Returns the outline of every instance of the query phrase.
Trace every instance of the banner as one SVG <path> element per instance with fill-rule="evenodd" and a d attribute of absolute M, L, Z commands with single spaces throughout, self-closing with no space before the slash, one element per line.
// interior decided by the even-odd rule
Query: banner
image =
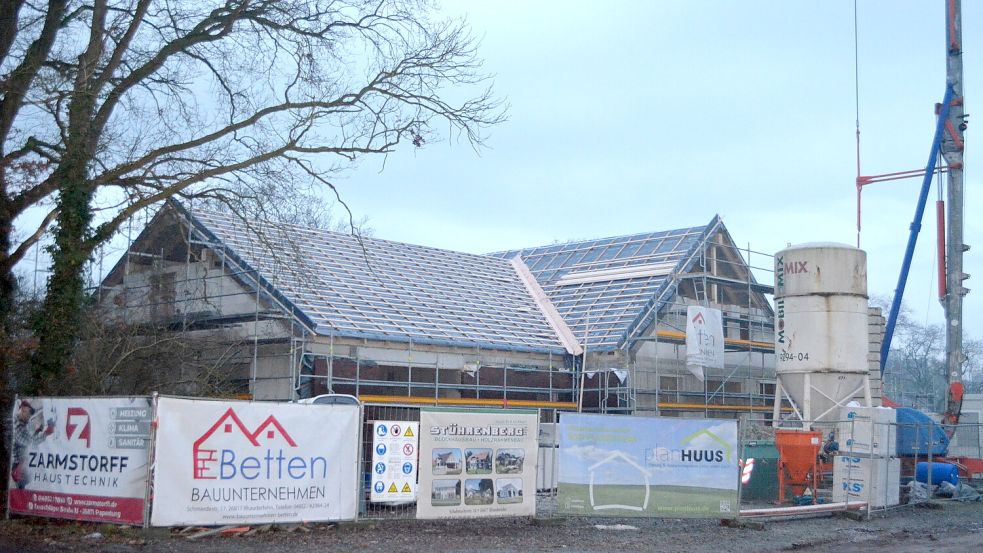
<path fill-rule="evenodd" d="M 534 410 L 488 409 L 459 410 L 422 407 L 420 426 L 420 492 L 417 504 L 417 518 L 425 519 L 512 516 L 535 516 L 538 440 L 538 412 Z"/>
<path fill-rule="evenodd" d="M 8 494 L 9 512 L 13 513 L 80 520 L 141 525 L 144 519 L 150 437 L 151 403 L 148 397 L 124 398 L 18 398 L 13 408 L 12 425 L 12 446 Z"/>
<path fill-rule="evenodd" d="M 738 469 L 737 422 L 732 420 L 690 419 L 562 413 L 559 425 L 559 445 L 558 508 L 561 513 L 586 516 L 734 518 L 738 513 Z"/>
<path fill-rule="evenodd" d="M 360 414 L 358 405 L 321 405 L 179 399 L 162 397 L 158 400 L 152 524 L 156 526 L 249 524 L 355 519 L 356 513 L 358 434 Z"/>
<path fill-rule="evenodd" d="M 686 342 L 686 357 L 687 369 L 700 380 L 704 380 L 704 367 L 715 368 L 724 368 L 724 341 L 721 310 L 698 306 L 688 306 L 687 311 Z"/>
<path fill-rule="evenodd" d="M 375 421 L 373 425 L 372 484 L 369 501 L 384 503 L 410 501 L 416 500 L 419 423 L 402 421 Z"/>

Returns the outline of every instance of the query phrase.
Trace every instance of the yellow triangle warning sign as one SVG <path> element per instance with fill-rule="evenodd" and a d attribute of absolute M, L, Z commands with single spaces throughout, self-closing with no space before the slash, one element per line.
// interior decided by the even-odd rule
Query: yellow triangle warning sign
<path fill-rule="evenodd" d="M 411 428 L 409 426 L 405 431 L 403 435 L 405 436 L 403 437 L 414 437 L 414 433 L 413 433 Z"/>
<path fill-rule="evenodd" d="M 403 493 L 411 493 L 412 491 L 408 483 L 404 483 L 404 485 L 401 491 Z"/>
<path fill-rule="evenodd" d="M 397 493 L 397 491 L 398 491 L 396 486 L 395 483 L 392 483 L 389 488 L 388 491 L 390 493 Z"/>

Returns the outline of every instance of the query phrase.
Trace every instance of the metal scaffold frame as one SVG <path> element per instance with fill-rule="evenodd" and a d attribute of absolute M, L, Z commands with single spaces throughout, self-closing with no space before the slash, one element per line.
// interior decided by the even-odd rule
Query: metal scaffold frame
<path fill-rule="evenodd" d="M 614 392 L 631 398 L 630 405 L 619 405 L 619 412 L 652 412 L 663 415 L 676 415 L 684 411 L 716 417 L 757 412 L 770 413 L 774 395 L 775 375 L 766 357 L 773 354 L 773 320 L 769 306 L 753 304 L 757 293 L 769 293 L 770 287 L 759 283 L 753 273 L 771 281 L 773 255 L 734 245 L 721 240 L 710 242 L 711 234 L 702 241 L 688 273 L 672 273 L 670 284 L 651 312 L 652 323 L 645 335 L 629 337 L 622 350 L 629 376 L 624 388 Z M 714 306 L 723 309 L 726 328 L 739 335 L 725 337 L 726 352 L 732 357 L 734 353 L 747 352 L 743 359 L 729 363 L 724 369 L 705 369 L 708 378 L 698 391 L 695 387 L 699 381 L 685 369 L 685 357 L 680 356 L 678 345 L 685 344 L 685 326 L 686 308 L 690 305 Z M 648 366 L 640 366 L 638 358 L 639 348 L 648 343 L 656 355 L 647 361 Z M 674 356 L 663 355 L 663 345 L 677 346 Z M 612 393 L 609 388 L 587 390 L 608 396 Z M 754 266 L 755 258 L 767 260 L 762 266 Z M 733 297 L 744 298 L 743 305 L 733 303 Z M 647 399 L 639 404 L 639 396 Z M 730 303 L 723 298 L 730 295 Z"/>
<path fill-rule="evenodd" d="M 615 262 L 634 244 L 655 249 L 651 255 L 664 256 L 660 248 L 672 248 L 678 261 L 672 270 L 649 264 L 611 269 L 593 264 L 548 285 L 588 290 L 611 272 L 640 272 L 660 287 L 646 316 L 632 325 L 621 346 L 590 344 L 595 330 L 589 304 L 570 304 L 586 317 L 572 337 L 583 340 L 583 355 L 529 351 L 527 347 L 450 347 L 432 343 L 353 336 L 310 320 L 277 290 L 297 285 L 298 275 L 287 263 L 263 263 L 263 274 L 241 259 L 242 245 L 232 252 L 227 241 L 196 227 L 190 212 L 174 211 L 180 232 L 158 230 L 154 240 L 132 241 L 119 267 L 121 277 L 98 291 L 101 299 L 115 287 L 125 289 L 123 317 L 147 313 L 167 318 L 173 328 L 191 333 L 209 329 L 236 329 L 250 340 L 241 359 L 249 372 L 238 376 L 252 398 L 291 399 L 322 392 L 352 393 L 378 403 L 395 402 L 531 406 L 615 413 L 651 412 L 669 415 L 690 413 L 716 417 L 769 410 L 775 379 L 769 357 L 773 351 L 771 309 L 765 294 L 770 293 L 771 255 L 735 245 L 717 217 L 706 227 L 623 238 L 626 245 L 599 239 L 599 248 L 616 249 Z M 699 387 L 689 383 L 684 358 L 666 353 L 665 346 L 685 344 L 685 309 L 694 304 L 720 307 L 724 313 L 728 362 L 723 370 L 707 370 L 708 381 Z M 164 292 L 160 281 L 138 273 L 174 273 Z M 273 254 L 297 261 L 299 251 Z M 595 335 L 609 341 L 611 331 L 606 326 Z M 608 311 L 618 306 L 618 297 L 601 306 Z M 652 360 L 638 354 L 643 348 L 654 353 Z"/>
<path fill-rule="evenodd" d="M 470 360 L 463 370 L 443 368 L 422 359 L 430 346 L 409 341 L 386 341 L 337 337 L 333 331 L 321 337 L 297 309 L 271 290 L 277 283 L 277 274 L 264 278 L 256 270 L 242 264 L 225 244 L 196 229 L 186 218 L 180 219 L 180 236 L 165 236 L 166 247 L 156 247 L 153 253 L 135 248 L 136 240 L 132 238 L 117 268 L 118 278 L 105 284 L 102 274 L 92 292 L 101 304 L 115 304 L 122 323 L 162 323 L 173 331 L 190 334 L 203 331 L 236 328 L 244 332 L 248 347 L 236 360 L 249 365 L 248 375 L 241 372 L 234 379 L 249 385 L 240 389 L 242 396 L 255 397 L 263 386 L 289 390 L 289 396 L 274 399 L 297 399 L 312 382 L 320 382 L 319 388 L 326 392 L 351 392 L 376 402 L 452 403 L 549 407 L 570 409 L 574 407 L 572 373 L 563 356 L 547 352 L 533 356 L 519 348 L 455 348 L 451 351 L 441 348 L 445 356 L 467 356 Z M 366 365 L 389 367 L 404 378 L 380 379 L 366 375 Z M 305 369 L 315 358 L 326 360 L 326 374 L 306 374 Z M 356 366 L 353 378 L 337 374 L 336 366 L 348 359 Z M 380 359 L 366 358 L 358 354 L 366 349 L 389 352 Z M 273 376 L 257 369 L 265 365 L 281 367 Z M 278 324 L 281 330 L 274 337 L 262 331 Z M 350 348 L 356 355 L 348 356 L 337 353 L 340 347 Z M 561 388 L 557 383 L 565 378 L 567 385 Z M 165 272 L 174 275 L 168 279 L 160 278 Z M 455 384 L 452 374 L 459 376 Z"/>

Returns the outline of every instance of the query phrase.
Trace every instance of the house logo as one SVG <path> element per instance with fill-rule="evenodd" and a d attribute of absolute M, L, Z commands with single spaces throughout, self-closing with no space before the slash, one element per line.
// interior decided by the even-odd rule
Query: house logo
<path fill-rule="evenodd" d="M 90 417 L 85 409 L 77 407 L 68 407 L 67 412 L 65 431 L 66 436 L 69 441 L 73 440 L 85 442 L 85 448 L 91 447 L 91 422 Z"/>
<path fill-rule="evenodd" d="M 589 500 L 591 508 L 596 511 L 616 509 L 644 512 L 647 508 L 651 497 L 650 482 L 650 473 L 633 459 L 621 451 L 616 450 L 588 468 L 589 478 Z M 595 476 L 597 471 L 603 467 L 613 468 L 618 471 L 637 471 L 644 481 L 644 495 L 636 498 L 639 504 L 629 504 L 611 503 L 599 504 L 595 498 Z M 632 499 L 622 494 L 621 499 Z"/>
<path fill-rule="evenodd" d="M 720 446 L 720 449 L 683 449 L 681 453 L 681 460 L 685 461 L 704 462 L 731 462 L 732 446 L 725 440 L 721 438 L 716 434 L 707 429 L 701 429 L 688 436 L 681 441 L 681 446 L 687 446 L 699 438 L 705 436 L 712 442 Z"/>
<path fill-rule="evenodd" d="M 703 311 L 699 312 L 693 317 L 692 321 L 694 324 L 698 324 L 701 325 L 705 324 L 705 320 L 702 312 Z"/>
<path fill-rule="evenodd" d="M 297 444 L 276 418 L 271 414 L 251 432 L 232 408 L 229 408 L 212 426 L 193 443 L 193 478 L 198 480 L 229 479 L 240 473 L 244 478 L 252 480 L 262 473 L 265 465 L 267 479 L 272 479 L 275 473 L 281 477 L 289 465 L 284 462 L 283 447 L 296 448 Z M 265 457 L 254 457 L 246 456 L 237 462 L 236 452 L 259 450 L 266 447 Z M 275 457 L 272 447 L 280 447 Z M 294 471 L 290 471 L 289 477 L 294 478 Z M 295 457 L 289 461 L 302 458 Z"/>

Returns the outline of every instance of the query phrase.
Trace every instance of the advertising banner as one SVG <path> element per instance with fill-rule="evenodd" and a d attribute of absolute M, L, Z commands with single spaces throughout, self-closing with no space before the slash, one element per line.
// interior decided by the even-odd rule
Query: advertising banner
<path fill-rule="evenodd" d="M 704 380 L 703 368 L 724 368 L 724 341 L 721 310 L 698 306 L 688 306 L 687 311 L 686 342 L 686 357 L 687 369 L 699 379 Z"/>
<path fill-rule="evenodd" d="M 538 412 L 534 410 L 492 409 L 457 410 L 453 409 L 422 408 L 420 424 L 420 475 L 417 517 L 422 519 L 512 516 L 534 516 L 535 512 L 538 441 Z"/>
<path fill-rule="evenodd" d="M 356 501 L 359 407 L 355 405 L 319 405 L 226 401 L 193 400 L 161 397 L 158 401 L 153 506 L 151 523 L 156 526 L 250 524 L 355 519 Z"/>
<path fill-rule="evenodd" d="M 563 513 L 586 516 L 682 517 L 731 518 L 738 515 L 738 469 L 737 422 L 732 420 L 690 419 L 563 413 L 559 425 L 559 445 L 558 510 Z"/>
<path fill-rule="evenodd" d="M 411 501 L 416 498 L 418 454 L 419 423 L 402 421 L 374 421 L 373 426 L 372 485 L 369 501 L 382 503 Z"/>
<path fill-rule="evenodd" d="M 151 403 L 148 397 L 124 398 L 18 398 L 13 408 L 12 425 L 12 446 L 9 481 L 8 504 L 11 513 L 81 520 L 141 525 L 144 519 L 150 437 Z"/>

